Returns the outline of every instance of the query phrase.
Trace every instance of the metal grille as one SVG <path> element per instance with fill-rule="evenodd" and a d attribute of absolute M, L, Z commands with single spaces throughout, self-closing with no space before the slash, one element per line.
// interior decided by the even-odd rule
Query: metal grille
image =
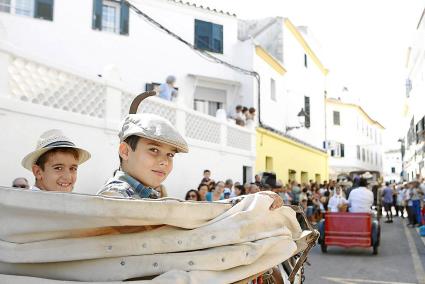
<path fill-rule="evenodd" d="M 227 146 L 229 146 L 235 148 L 247 150 L 251 150 L 251 134 L 244 131 L 239 130 L 236 128 L 231 127 L 227 127 Z"/>
<path fill-rule="evenodd" d="M 186 136 L 195 139 L 209 142 L 219 144 L 220 142 L 220 125 L 218 122 L 214 122 L 202 117 L 193 114 L 187 113 L 186 122 Z"/>
<path fill-rule="evenodd" d="M 30 61 L 17 57 L 12 57 L 9 67 L 10 83 L 11 92 L 10 93 L 11 98 L 44 106 L 99 118 L 104 118 L 106 105 L 105 86 L 101 84 L 67 73 Z"/>

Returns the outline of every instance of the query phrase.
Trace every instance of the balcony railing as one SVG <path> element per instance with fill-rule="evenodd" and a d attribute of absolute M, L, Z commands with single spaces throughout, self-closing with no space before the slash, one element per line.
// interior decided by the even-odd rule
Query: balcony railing
<path fill-rule="evenodd" d="M 90 124 L 96 127 L 102 127 L 109 131 L 118 131 L 119 123 L 128 112 L 130 103 L 137 93 L 130 92 L 118 83 L 61 67 L 57 67 L 55 63 L 48 63 L 48 60 L 31 58 L 12 48 L 0 43 L 0 102 L 0 107 L 13 109 L 21 107 L 21 112 L 42 116 L 47 115 L 50 119 L 70 120 L 78 120 L 78 123 Z M 191 144 L 233 152 L 242 150 L 242 154 L 255 155 L 255 131 L 193 110 L 185 106 L 184 106 L 155 97 L 146 99 L 141 105 L 138 112 L 154 113 L 167 119 L 178 128 L 180 132 L 186 136 Z"/>

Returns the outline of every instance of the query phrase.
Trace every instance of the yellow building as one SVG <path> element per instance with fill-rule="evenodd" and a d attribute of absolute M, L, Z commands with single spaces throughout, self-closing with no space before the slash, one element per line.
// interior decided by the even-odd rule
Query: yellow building
<path fill-rule="evenodd" d="M 274 172 L 283 183 L 293 180 L 303 183 L 310 180 L 321 182 L 328 179 L 329 175 L 328 168 L 328 153 L 318 146 L 325 140 L 324 133 L 324 100 L 325 78 L 328 72 L 315 53 L 304 38 L 302 32 L 287 19 L 277 19 L 278 29 L 285 29 L 290 36 L 282 40 L 285 42 L 287 61 L 278 58 L 260 46 L 261 42 L 256 46 L 255 53 L 254 68 L 259 72 L 262 79 L 261 96 L 261 117 L 259 126 L 256 131 L 256 172 Z M 279 118 L 285 115 L 285 110 L 282 106 L 290 104 L 292 109 L 297 111 L 301 100 L 304 104 L 304 95 L 309 97 L 309 106 L 308 113 L 310 117 L 310 103 L 314 104 L 313 114 L 309 119 L 309 124 L 311 117 L 312 129 L 309 125 L 304 128 L 307 135 L 288 135 L 285 127 L 279 126 Z M 289 99 L 284 90 L 288 85 L 286 78 L 291 71 L 292 88 L 297 88 L 294 93 L 301 94 L 298 98 Z M 276 95 L 270 99 L 268 95 L 270 90 L 279 89 L 275 93 L 284 94 L 280 99 Z M 277 87 L 267 86 L 270 77 Z M 306 85 L 314 86 L 314 91 L 306 89 Z M 307 105 L 302 104 L 306 111 Z M 310 143 L 312 137 L 316 139 Z M 317 134 L 324 135 L 318 138 Z M 295 58 L 303 60 L 296 61 Z M 269 35 L 270 39 L 275 38 Z M 283 67 L 283 62 L 287 62 Z"/>
<path fill-rule="evenodd" d="M 257 128 L 256 155 L 256 172 L 268 171 L 275 172 L 278 179 L 285 183 L 289 180 L 295 180 L 299 182 L 307 182 L 310 180 L 321 182 L 328 179 L 328 153 L 294 140 L 276 132 L 259 127 Z"/>

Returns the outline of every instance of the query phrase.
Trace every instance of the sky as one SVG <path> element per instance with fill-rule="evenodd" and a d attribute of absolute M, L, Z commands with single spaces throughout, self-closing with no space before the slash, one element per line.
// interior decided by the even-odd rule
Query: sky
<path fill-rule="evenodd" d="M 403 135 L 401 116 L 405 97 L 406 61 L 408 47 L 412 45 L 415 35 L 416 28 L 425 5 L 425 0 L 286 0 L 282 1 L 274 0 L 251 1 L 243 0 L 195 0 L 194 2 L 235 13 L 240 19 L 254 19 L 275 16 L 288 17 L 296 26 L 308 26 L 320 46 L 320 58 L 323 63 L 330 71 L 329 75 L 330 89 L 328 93 L 337 96 L 344 85 L 349 90 L 342 95 L 362 106 L 371 117 L 381 123 L 386 129 L 384 137 L 385 149 L 399 147 L 396 140 Z"/>

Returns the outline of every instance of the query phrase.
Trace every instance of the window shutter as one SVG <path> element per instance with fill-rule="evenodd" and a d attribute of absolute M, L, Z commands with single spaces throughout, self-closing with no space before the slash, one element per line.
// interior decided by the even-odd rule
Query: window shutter
<path fill-rule="evenodd" d="M 344 157 L 345 155 L 344 148 L 344 144 L 340 144 L 341 157 Z"/>
<path fill-rule="evenodd" d="M 213 51 L 219 53 L 223 53 L 223 26 L 221 25 L 213 24 L 212 27 L 213 31 L 212 38 L 213 36 L 212 49 Z"/>
<path fill-rule="evenodd" d="M 34 3 L 35 7 L 34 8 L 34 17 L 52 21 L 53 19 L 53 0 L 35 0 Z"/>
<path fill-rule="evenodd" d="M 121 0 L 120 19 L 120 34 L 124 35 L 128 35 L 129 33 L 129 7 L 125 1 L 123 0 Z"/>
<path fill-rule="evenodd" d="M 102 28 L 102 7 L 103 5 L 102 0 L 93 0 L 93 11 L 92 28 L 94 29 L 101 30 Z"/>
<path fill-rule="evenodd" d="M 199 49 L 206 50 L 210 50 L 211 40 L 211 31 L 212 27 L 211 23 L 206 22 L 199 20 L 195 20 L 195 47 Z"/>
<path fill-rule="evenodd" d="M 310 115 L 310 97 L 306 96 L 304 98 L 304 109 L 306 114 L 305 119 L 305 126 L 306 128 L 310 128 L 311 124 Z"/>

